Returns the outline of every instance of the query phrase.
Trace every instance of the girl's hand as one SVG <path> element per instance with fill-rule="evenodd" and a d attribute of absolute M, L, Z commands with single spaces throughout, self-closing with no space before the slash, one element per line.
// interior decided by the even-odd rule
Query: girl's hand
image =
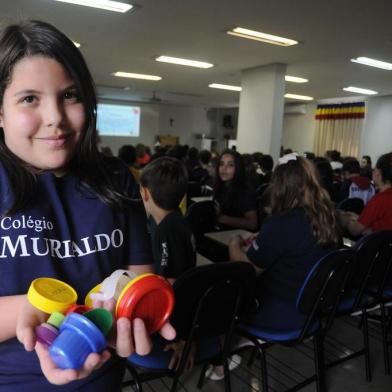
<path fill-rule="evenodd" d="M 127 317 L 121 317 L 115 322 L 111 331 L 107 339 L 110 346 L 116 349 L 117 354 L 121 357 L 127 357 L 135 352 L 140 355 L 146 355 L 151 351 L 152 345 L 150 337 L 145 327 L 143 320 L 139 319 L 134 319 L 132 323 Z M 161 336 L 167 340 L 173 340 L 176 335 L 174 328 L 167 322 L 160 331 Z M 115 301 L 113 299 L 103 302 L 94 301 L 94 307 L 103 307 L 114 314 L 115 305 Z"/>
<path fill-rule="evenodd" d="M 110 358 L 110 354 L 108 350 L 104 350 L 101 354 L 95 353 L 89 354 L 81 369 L 76 370 L 74 369 L 59 369 L 52 360 L 47 347 L 37 342 L 35 350 L 40 362 L 41 369 L 44 375 L 49 382 L 56 385 L 61 385 L 66 384 L 72 381 L 79 380 L 87 377 L 95 370 L 99 368 Z"/>
<path fill-rule="evenodd" d="M 16 332 L 18 340 L 22 343 L 27 351 L 31 351 L 35 350 L 38 357 L 43 374 L 50 383 L 58 385 L 62 385 L 72 381 L 84 378 L 90 375 L 92 371 L 98 368 L 109 359 L 110 353 L 106 350 L 101 354 L 93 353 L 88 356 L 82 368 L 78 370 L 70 369 L 59 369 L 50 357 L 48 349 L 43 345 L 36 342 L 35 328 L 48 319 L 48 314 L 44 313 L 32 306 L 26 298 L 17 321 L 17 325 Z"/>

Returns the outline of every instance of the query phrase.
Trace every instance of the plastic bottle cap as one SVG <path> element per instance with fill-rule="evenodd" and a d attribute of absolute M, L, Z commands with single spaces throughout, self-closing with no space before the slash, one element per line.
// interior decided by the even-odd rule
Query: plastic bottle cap
<path fill-rule="evenodd" d="M 106 346 L 106 341 L 104 336 L 95 324 L 83 315 L 76 313 L 70 313 L 65 319 L 60 328 L 60 334 L 49 348 L 49 352 L 52 359 L 59 368 L 66 369 L 80 369 L 83 365 L 88 355 L 93 352 L 101 352 Z"/>
<path fill-rule="evenodd" d="M 170 283 L 161 276 L 152 274 L 143 274 L 131 281 L 123 290 L 117 302 L 116 311 L 116 318 L 125 317 L 129 318 L 131 321 L 136 318 L 141 318 L 144 322 L 149 333 L 151 334 L 159 330 L 169 318 L 174 306 L 174 292 Z"/>
<path fill-rule="evenodd" d="M 37 341 L 46 346 L 49 347 L 59 335 L 59 331 L 54 327 L 47 323 L 43 323 L 35 328 L 35 330 Z"/>
<path fill-rule="evenodd" d="M 89 295 L 95 293 L 99 293 L 101 290 L 101 283 L 99 283 L 90 290 L 87 294 L 84 301 L 85 305 L 91 308 L 93 307 L 93 298 Z"/>
<path fill-rule="evenodd" d="M 53 326 L 54 327 L 59 328 L 62 323 L 64 320 L 65 316 L 61 313 L 57 312 L 53 312 L 47 321 L 47 323 Z"/>
<path fill-rule="evenodd" d="M 67 315 L 70 313 L 76 313 L 83 314 L 91 310 L 91 307 L 84 305 L 73 304 L 65 311 L 65 315 Z"/>
<path fill-rule="evenodd" d="M 76 303 L 77 297 L 76 291 L 69 285 L 59 280 L 51 278 L 38 278 L 32 282 L 28 291 L 27 296 L 32 305 L 42 311 L 50 314 L 56 311 L 59 312 L 63 312 L 72 304 Z"/>
<path fill-rule="evenodd" d="M 109 333 L 110 330 L 113 323 L 113 318 L 111 313 L 107 310 L 103 308 L 96 308 L 88 311 L 83 315 L 86 317 L 96 325 L 105 336 Z"/>

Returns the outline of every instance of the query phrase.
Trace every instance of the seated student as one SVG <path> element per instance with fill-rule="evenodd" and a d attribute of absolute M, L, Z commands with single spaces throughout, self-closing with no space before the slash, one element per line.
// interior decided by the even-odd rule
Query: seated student
<path fill-rule="evenodd" d="M 372 161 L 370 156 L 368 155 L 363 155 L 361 161 L 361 175 L 370 178 L 368 179 L 372 179 Z"/>
<path fill-rule="evenodd" d="M 275 170 L 270 183 L 272 213 L 265 221 L 261 228 L 260 232 L 252 242 L 248 250 L 245 249 L 245 239 L 239 236 L 234 236 L 229 243 L 230 260 L 248 262 L 252 263 L 258 275 L 257 294 L 261 304 L 259 312 L 248 317 L 247 323 L 253 325 L 272 329 L 301 328 L 306 317 L 296 309 L 296 301 L 298 293 L 306 277 L 315 263 L 323 256 L 337 247 L 340 242 L 335 214 L 333 205 L 325 189 L 321 187 L 314 167 L 308 159 L 292 154 L 288 154 L 279 159 L 279 164 Z M 217 366 L 214 370 L 218 375 L 223 372 L 223 368 Z"/>
<path fill-rule="evenodd" d="M 150 162 L 142 171 L 140 179 L 140 191 L 147 214 L 151 215 L 155 222 L 152 234 L 152 243 L 155 266 L 155 272 L 165 277 L 172 283 L 183 273 L 196 265 L 196 253 L 193 235 L 185 219 L 178 209 L 181 200 L 184 196 L 187 189 L 188 178 L 185 165 L 177 159 L 172 157 L 161 157 Z M 169 365 L 171 369 L 178 364 L 185 342 L 179 341 L 166 344 L 164 351 L 173 351 Z M 187 369 L 193 368 L 193 353 L 188 361 Z"/>
<path fill-rule="evenodd" d="M 232 150 L 226 150 L 220 156 L 216 174 L 216 180 L 214 188 L 214 199 L 217 203 L 217 222 L 220 227 L 224 229 L 232 229 L 234 228 L 245 229 L 253 231 L 257 229 L 258 222 L 257 219 L 257 210 L 255 197 L 247 187 L 243 162 L 240 154 Z"/>
<path fill-rule="evenodd" d="M 349 198 L 358 198 L 362 199 L 365 206 L 371 198 L 375 195 L 375 187 L 373 186 L 368 178 L 360 175 L 360 165 L 357 159 L 353 158 L 349 158 L 343 162 L 342 171 L 342 177 L 343 181 L 340 186 L 339 199 L 342 200 Z"/>
<path fill-rule="evenodd" d="M 271 199 L 271 214 L 265 221 L 259 233 L 247 251 L 243 250 L 244 240 L 239 236 L 232 238 L 229 245 L 230 259 L 247 261 L 253 264 L 257 272 L 262 274 L 258 291 L 262 302 L 262 309 L 252 322 L 265 326 L 294 328 L 301 325 L 305 317 L 296 310 L 296 300 L 298 292 L 308 273 L 317 260 L 336 247 L 340 242 L 334 207 L 325 189 L 321 187 L 313 165 L 305 158 L 291 154 L 279 159 L 280 164 L 275 170 L 270 185 Z M 280 316 L 285 313 L 285 317 Z"/>
<path fill-rule="evenodd" d="M 168 157 L 161 157 L 151 162 L 143 169 L 140 179 L 140 191 L 145 208 L 148 214 L 152 216 L 156 224 L 151 234 L 152 238 L 153 254 L 156 273 L 162 275 L 172 282 L 188 269 L 195 266 L 196 262 L 196 256 L 193 235 L 185 219 L 181 214 L 178 209 L 179 204 L 185 193 L 187 188 L 187 175 L 185 167 L 181 162 L 174 158 Z"/>
<path fill-rule="evenodd" d="M 359 217 L 352 213 L 347 212 L 338 214 L 342 225 L 348 232 L 351 236 L 357 236 L 380 230 L 392 229 L 392 152 L 380 156 L 373 171 L 373 180 L 378 192 L 369 202 L 362 212 Z"/>

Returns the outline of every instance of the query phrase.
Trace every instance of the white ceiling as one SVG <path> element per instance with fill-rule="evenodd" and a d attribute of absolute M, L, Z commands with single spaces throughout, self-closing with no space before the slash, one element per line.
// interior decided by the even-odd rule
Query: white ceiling
<path fill-rule="evenodd" d="M 354 95 L 341 90 L 344 86 L 355 86 L 376 90 L 382 95 L 392 94 L 392 71 L 386 71 L 350 62 L 350 58 L 364 56 L 392 62 L 392 0 L 258 0 L 138 0 L 134 11 L 122 14 L 48 0 L 0 0 L 0 21 L 2 26 L 21 19 L 34 18 L 52 23 L 74 40 L 82 44 L 81 50 L 87 61 L 97 85 L 100 97 L 120 99 L 150 99 L 154 92 L 163 102 L 192 103 L 208 106 L 230 106 L 238 104 L 239 93 L 212 89 L 207 87 L 211 82 L 239 85 L 241 80 L 241 70 L 277 62 L 287 64 L 287 74 L 309 79 L 309 83 L 303 84 L 286 83 L 286 92 L 313 96 L 316 100 Z M 281 47 L 226 35 L 225 30 L 237 26 L 243 27 L 297 40 L 301 44 L 291 47 Z M 214 68 L 205 70 L 155 62 L 154 58 L 160 54 L 206 61 L 215 64 Z M 117 78 L 110 74 L 117 70 L 163 76 L 162 82 L 154 82 Z"/>

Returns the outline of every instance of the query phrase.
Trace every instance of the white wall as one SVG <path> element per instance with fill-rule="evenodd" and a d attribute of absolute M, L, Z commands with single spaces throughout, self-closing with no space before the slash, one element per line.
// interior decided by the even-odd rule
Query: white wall
<path fill-rule="evenodd" d="M 210 136 L 211 130 L 211 124 L 208 120 L 207 115 L 207 108 L 195 106 L 161 105 L 159 115 L 159 134 L 164 135 L 179 136 L 180 140 L 179 143 L 183 145 L 187 144 L 190 146 L 196 146 L 200 143 L 197 137 L 203 134 Z"/>
<path fill-rule="evenodd" d="M 361 139 L 360 152 L 360 156 L 365 155 L 370 155 L 372 159 L 373 164 L 375 164 L 379 156 L 392 151 L 392 96 L 383 96 L 379 97 L 371 97 L 366 100 L 366 110 L 364 127 Z"/>
<path fill-rule="evenodd" d="M 304 152 L 312 152 L 315 134 L 315 112 L 317 105 L 314 103 L 310 104 L 306 104 L 306 114 L 285 114 L 283 122 L 283 144 L 284 148 L 290 148 L 301 154 Z"/>

